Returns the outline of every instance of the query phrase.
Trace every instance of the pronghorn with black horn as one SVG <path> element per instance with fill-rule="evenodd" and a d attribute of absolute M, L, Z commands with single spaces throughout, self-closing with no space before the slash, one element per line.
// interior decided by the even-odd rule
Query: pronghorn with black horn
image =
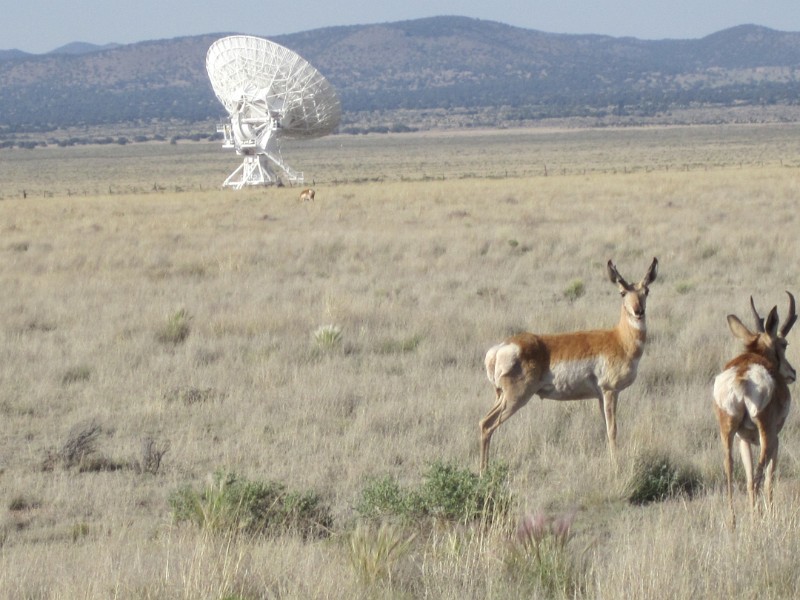
<path fill-rule="evenodd" d="M 607 271 L 610 281 L 617 285 L 622 297 L 620 320 L 613 329 L 586 331 L 549 335 L 526 333 L 517 334 L 490 348 L 485 357 L 486 373 L 496 392 L 496 400 L 492 408 L 480 422 L 481 453 L 480 464 L 481 472 L 487 467 L 491 437 L 498 427 L 529 401 L 533 394 L 545 399 L 562 400 L 597 399 L 604 420 L 610 450 L 613 456 L 616 446 L 616 403 L 619 392 L 627 388 L 635 381 L 646 338 L 645 309 L 649 286 L 657 278 L 658 262 L 655 257 L 644 277 L 637 284 L 629 284 L 619 273 L 610 259 L 607 264 Z"/>
<path fill-rule="evenodd" d="M 722 372 L 715 378 L 713 391 L 714 409 L 718 420 L 724 455 L 724 466 L 732 525 L 735 525 L 732 476 L 733 446 L 734 436 L 739 440 L 739 449 L 746 476 L 749 500 L 752 510 L 766 472 L 765 488 L 767 503 L 772 504 L 772 482 L 778 454 L 778 434 L 784 426 L 792 399 L 787 385 L 796 379 L 796 372 L 786 358 L 787 336 L 797 318 L 794 296 L 787 291 L 789 298 L 789 310 L 783 323 L 779 326 L 777 307 L 773 307 L 765 320 L 758 314 L 751 296 L 750 305 L 754 316 L 756 331 L 751 331 L 733 314 L 726 316 L 732 334 L 744 343 L 746 350 L 726 364 Z M 751 447 L 754 443 L 761 447 L 754 475 Z"/>

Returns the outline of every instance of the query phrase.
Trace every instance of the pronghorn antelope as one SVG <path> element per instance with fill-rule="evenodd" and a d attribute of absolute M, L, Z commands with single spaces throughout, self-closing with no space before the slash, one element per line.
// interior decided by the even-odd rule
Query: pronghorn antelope
<path fill-rule="evenodd" d="M 635 380 L 646 337 L 645 308 L 649 285 L 657 278 L 658 260 L 654 258 L 642 281 L 630 285 L 618 272 L 612 261 L 608 260 L 607 271 L 611 282 L 617 285 L 622 297 L 621 316 L 615 328 L 608 330 L 583 331 L 552 335 L 541 335 L 530 333 L 517 334 L 490 348 L 485 357 L 486 373 L 496 392 L 496 402 L 480 422 L 481 448 L 481 472 L 487 467 L 491 437 L 498 427 L 529 401 L 534 394 L 546 399 L 560 400 L 597 399 L 605 424 L 610 449 L 613 455 L 616 445 L 616 402 L 618 393 L 632 384 Z"/>
<path fill-rule="evenodd" d="M 789 311 L 782 325 L 778 325 L 777 307 L 773 307 L 765 320 L 758 314 L 751 296 L 750 301 L 757 331 L 753 332 L 734 315 L 728 315 L 727 320 L 731 333 L 745 344 L 745 351 L 726 364 L 723 371 L 715 378 L 713 391 L 714 409 L 718 420 L 724 455 L 724 466 L 727 483 L 727 492 L 732 524 L 736 525 L 733 504 L 732 463 L 732 447 L 734 436 L 738 438 L 740 454 L 744 467 L 751 510 L 755 508 L 755 498 L 759 491 L 766 467 L 766 502 L 772 503 L 772 482 L 778 451 L 778 434 L 784 425 L 792 399 L 787 385 L 796 379 L 796 372 L 785 356 L 787 342 L 785 338 L 797 319 L 794 296 L 787 291 L 789 298 Z M 754 476 L 751 444 L 760 444 L 760 452 Z"/>
<path fill-rule="evenodd" d="M 313 201 L 315 197 L 315 190 L 311 188 L 306 188 L 301 191 L 299 197 L 299 202 Z"/>

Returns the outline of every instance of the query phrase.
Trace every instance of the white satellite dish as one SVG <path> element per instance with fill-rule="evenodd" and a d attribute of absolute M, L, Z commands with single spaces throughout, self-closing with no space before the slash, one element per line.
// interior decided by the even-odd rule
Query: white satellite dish
<path fill-rule="evenodd" d="M 224 181 L 223 186 L 239 189 L 247 185 L 270 185 L 280 182 L 271 164 L 282 170 L 290 183 L 301 183 L 304 175 L 293 170 L 282 161 L 279 145 L 279 138 L 314 138 L 329 134 L 338 126 L 341 114 L 341 106 L 334 88 L 313 66 L 291 50 L 265 39 L 249 36 L 230 36 L 216 40 L 207 51 L 206 66 L 213 90 L 229 114 L 230 120 L 216 129 L 224 135 L 223 148 L 233 148 L 244 157 L 243 163 Z"/>

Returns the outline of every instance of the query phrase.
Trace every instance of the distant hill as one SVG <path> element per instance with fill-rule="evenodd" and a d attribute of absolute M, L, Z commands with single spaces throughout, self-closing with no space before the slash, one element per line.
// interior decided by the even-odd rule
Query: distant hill
<path fill-rule="evenodd" d="M 747 24 L 694 40 L 645 40 L 594 35 L 563 35 L 523 29 L 489 21 L 458 17 L 436 17 L 392 23 L 327 28 L 269 38 L 294 50 L 318 68 L 336 88 L 342 99 L 345 125 L 372 111 L 411 111 L 473 109 L 500 113 L 509 121 L 561 116 L 623 114 L 652 115 L 682 107 L 799 104 L 800 100 L 800 33 L 782 32 Z M 68 126 L 177 120 L 194 123 L 225 116 L 211 89 L 205 70 L 205 53 L 212 42 L 225 34 L 212 34 L 138 43 L 104 49 L 76 44 L 42 56 L 0 50 L 0 134 Z"/>
<path fill-rule="evenodd" d="M 31 55 L 23 51 L 15 49 L 8 50 L 0 50 L 0 61 L 13 59 L 26 57 Z"/>
<path fill-rule="evenodd" d="M 120 44 L 112 43 L 103 45 L 99 45 L 83 42 L 72 42 L 49 52 L 48 54 L 65 54 L 76 55 L 92 53 L 115 48 L 120 46 Z"/>

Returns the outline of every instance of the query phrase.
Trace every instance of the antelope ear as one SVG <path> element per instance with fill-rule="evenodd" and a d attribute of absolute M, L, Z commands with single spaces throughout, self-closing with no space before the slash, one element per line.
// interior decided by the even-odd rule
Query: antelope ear
<path fill-rule="evenodd" d="M 617 283 L 617 279 L 619 275 L 613 262 L 610 258 L 607 264 L 607 271 L 609 279 L 612 283 Z"/>
<path fill-rule="evenodd" d="M 774 306 L 768 315 L 764 326 L 765 332 L 769 334 L 772 338 L 777 336 L 779 320 L 776 306 Z"/>
<path fill-rule="evenodd" d="M 756 339 L 757 335 L 750 331 L 739 319 L 736 315 L 731 314 L 727 316 L 727 321 L 732 334 L 746 344 L 753 342 Z"/>
<path fill-rule="evenodd" d="M 645 287 L 650 285 L 656 279 L 658 271 L 658 259 L 654 257 L 652 262 L 641 282 L 640 285 Z"/>
<path fill-rule="evenodd" d="M 616 268 L 611 259 L 608 260 L 607 267 L 607 271 L 609 278 L 611 282 L 618 285 L 622 289 L 630 291 L 631 287 L 628 283 L 619 273 Z"/>

